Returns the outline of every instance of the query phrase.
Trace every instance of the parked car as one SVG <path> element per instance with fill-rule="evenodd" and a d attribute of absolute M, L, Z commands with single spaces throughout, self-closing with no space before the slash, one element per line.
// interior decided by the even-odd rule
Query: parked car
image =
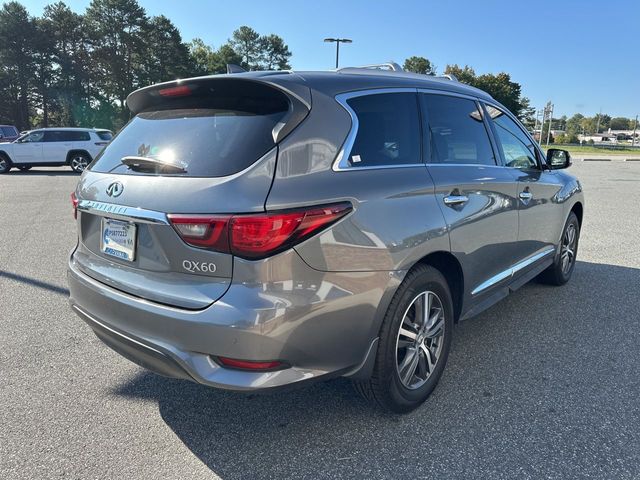
<path fill-rule="evenodd" d="M 19 133 L 18 129 L 14 126 L 10 125 L 0 125 L 0 143 L 11 142 L 15 140 L 19 137 Z"/>
<path fill-rule="evenodd" d="M 29 131 L 11 143 L 0 144 L 0 173 L 6 173 L 13 167 L 23 170 L 28 170 L 34 166 L 57 166 L 68 165 L 77 173 L 82 172 L 86 167 L 102 150 L 109 142 L 113 135 L 109 130 L 103 129 L 71 128 L 44 128 Z"/>
<path fill-rule="evenodd" d="M 407 73 L 350 67 L 333 72 L 259 72 L 211 76 L 155 85 L 133 92 L 126 101 L 134 117 L 82 176 L 72 196 L 80 239 L 69 261 L 70 305 L 104 343 L 134 362 L 163 375 L 236 391 L 269 390 L 337 376 L 350 377 L 364 396 L 388 410 L 405 413 L 419 406 L 432 392 L 445 367 L 456 322 L 471 318 L 539 275 L 556 286 L 568 282 L 574 270 L 584 203 L 581 183 L 563 170 L 571 164 L 568 152 L 550 148 L 546 156 L 512 113 L 486 93 L 449 79 Z"/>

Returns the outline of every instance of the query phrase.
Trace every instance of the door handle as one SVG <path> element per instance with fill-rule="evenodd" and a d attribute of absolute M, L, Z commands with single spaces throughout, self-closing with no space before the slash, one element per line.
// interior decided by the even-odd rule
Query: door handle
<path fill-rule="evenodd" d="M 532 193 L 531 193 L 527 191 L 524 191 L 519 194 L 519 198 L 525 202 L 525 203 L 532 199 L 533 196 Z"/>
<path fill-rule="evenodd" d="M 457 195 L 453 194 L 448 196 L 444 197 L 443 202 L 444 200 L 445 205 L 450 206 L 456 206 L 461 205 L 465 203 L 469 200 L 468 196 L 462 195 Z"/>

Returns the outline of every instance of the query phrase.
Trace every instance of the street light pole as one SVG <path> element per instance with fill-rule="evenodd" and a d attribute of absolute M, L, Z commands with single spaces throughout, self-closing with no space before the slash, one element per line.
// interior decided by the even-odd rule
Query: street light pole
<path fill-rule="evenodd" d="M 336 57 L 335 68 L 337 69 L 339 65 L 339 47 L 340 43 L 352 43 L 352 39 L 342 38 L 326 38 L 325 37 L 324 42 L 331 43 L 336 43 Z"/>
<path fill-rule="evenodd" d="M 547 134 L 546 145 L 548 147 L 550 139 L 552 123 L 554 106 L 551 102 L 548 102 L 547 107 L 549 110 L 549 125 Z"/>

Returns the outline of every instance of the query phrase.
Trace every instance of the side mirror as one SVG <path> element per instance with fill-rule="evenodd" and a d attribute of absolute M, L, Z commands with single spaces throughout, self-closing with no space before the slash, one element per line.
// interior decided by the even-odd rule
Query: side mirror
<path fill-rule="evenodd" d="M 547 149 L 547 164 L 551 170 L 559 169 L 563 169 L 567 168 L 572 165 L 571 158 L 569 152 L 565 150 L 557 149 Z"/>

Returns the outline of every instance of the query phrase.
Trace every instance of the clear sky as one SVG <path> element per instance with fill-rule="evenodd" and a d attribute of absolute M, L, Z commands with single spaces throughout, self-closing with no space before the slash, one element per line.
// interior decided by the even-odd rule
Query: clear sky
<path fill-rule="evenodd" d="M 555 116 L 579 112 L 591 117 L 600 110 L 611 115 L 632 117 L 640 113 L 640 0 L 533 0 L 447 0 L 443 1 L 289 0 L 284 1 L 138 0 L 150 15 L 165 14 L 179 28 L 186 42 L 197 36 L 216 47 L 225 42 L 239 25 L 249 25 L 262 34 L 275 33 L 283 37 L 293 54 L 291 62 L 294 69 L 301 70 L 334 68 L 335 44 L 324 44 L 323 37 L 338 36 L 353 39 L 353 44 L 341 46 L 340 66 L 378 63 L 390 60 L 402 63 L 407 56 L 415 55 L 426 56 L 442 71 L 447 64 L 471 65 L 478 74 L 505 71 L 523 86 L 523 92 L 538 109 L 550 99 L 555 105 Z M 22 0 L 32 15 L 41 15 L 44 6 L 54 0 Z M 90 0 L 66 0 L 72 9 L 82 13 Z"/>

